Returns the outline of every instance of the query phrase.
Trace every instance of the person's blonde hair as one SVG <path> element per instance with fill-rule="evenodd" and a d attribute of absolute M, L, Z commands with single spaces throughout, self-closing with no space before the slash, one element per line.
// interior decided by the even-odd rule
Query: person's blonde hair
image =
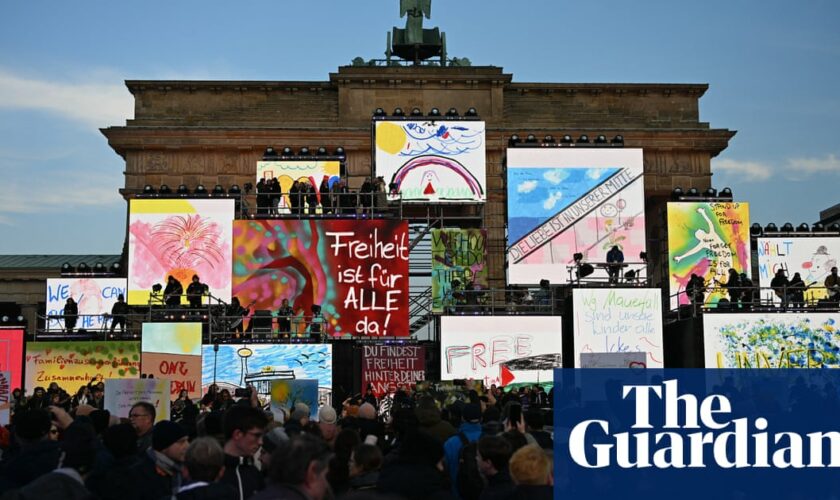
<path fill-rule="evenodd" d="M 519 485 L 550 485 L 549 478 L 552 473 L 553 463 L 553 457 L 539 446 L 534 444 L 530 444 L 518 449 L 512 456 L 509 463 L 509 468 L 510 474 L 514 482 Z"/>

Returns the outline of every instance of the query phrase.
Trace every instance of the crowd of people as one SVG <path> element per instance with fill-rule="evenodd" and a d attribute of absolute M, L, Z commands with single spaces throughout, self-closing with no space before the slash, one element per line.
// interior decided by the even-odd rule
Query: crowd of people
<path fill-rule="evenodd" d="M 262 179 L 256 184 L 257 198 L 257 215 L 274 215 L 284 213 L 295 215 L 336 214 L 356 214 L 358 209 L 369 211 L 373 209 L 384 210 L 388 204 L 388 195 L 386 183 L 382 177 L 373 178 L 367 177 L 358 190 L 351 190 L 344 181 L 335 181 L 331 184 L 328 177 L 324 176 L 319 186 L 307 180 L 295 180 L 289 188 L 288 192 L 283 192 L 278 178 Z"/>
<path fill-rule="evenodd" d="M 274 413 L 266 408 L 252 387 L 233 395 L 212 385 L 201 399 L 192 402 L 184 390 L 172 404 L 171 419 L 156 421 L 156 406 L 140 400 L 131 407 L 127 419 L 117 418 L 104 409 L 103 384 L 94 380 L 71 396 L 56 384 L 37 389 L 30 399 L 15 390 L 11 425 L 0 432 L 0 498 L 5 499 L 224 499 L 237 500 L 367 498 L 436 498 L 487 499 L 552 498 L 552 435 L 543 429 L 550 397 L 542 388 L 524 388 L 506 393 L 494 386 L 482 395 L 473 390 L 459 398 L 428 391 L 416 392 L 402 388 L 390 396 L 387 413 L 370 389 L 343 402 L 339 411 L 328 405 L 312 411 L 303 403 Z"/>

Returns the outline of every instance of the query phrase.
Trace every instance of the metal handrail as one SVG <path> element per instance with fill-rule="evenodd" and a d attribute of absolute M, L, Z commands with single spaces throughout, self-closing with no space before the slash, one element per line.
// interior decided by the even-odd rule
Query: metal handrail
<path fill-rule="evenodd" d="M 694 317 L 705 312 L 747 312 L 752 311 L 765 312 L 781 312 L 823 310 L 832 311 L 840 310 L 840 292 L 836 291 L 833 297 L 832 290 L 824 286 L 796 286 L 768 287 L 748 286 L 729 287 L 719 284 L 701 288 L 704 303 L 694 303 L 685 289 L 670 295 L 670 303 L 674 303 L 678 299 L 688 297 L 689 302 L 670 309 L 672 315 L 676 315 L 676 319 L 683 319 L 687 317 Z M 721 300 L 714 304 L 706 304 L 705 299 L 711 293 L 727 295 L 726 300 Z M 738 301 L 730 300 L 734 296 Z"/>

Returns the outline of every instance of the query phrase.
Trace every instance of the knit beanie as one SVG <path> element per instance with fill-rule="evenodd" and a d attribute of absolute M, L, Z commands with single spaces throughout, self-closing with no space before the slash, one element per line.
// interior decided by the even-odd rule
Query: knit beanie
<path fill-rule="evenodd" d="M 152 446 L 154 450 L 161 451 L 167 448 L 182 438 L 188 435 L 186 431 L 178 424 L 167 420 L 164 420 L 155 424 L 152 433 Z"/>

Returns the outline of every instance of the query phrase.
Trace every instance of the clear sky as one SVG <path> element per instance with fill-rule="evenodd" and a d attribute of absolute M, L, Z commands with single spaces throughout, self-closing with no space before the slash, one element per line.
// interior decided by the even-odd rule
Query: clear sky
<path fill-rule="evenodd" d="M 95 0 L 80 2 L 48 0 L 5 2 L 0 24 L 0 253 L 120 253 L 124 238 L 126 209 L 117 189 L 122 186 L 123 161 L 109 147 L 97 128 L 123 124 L 133 113 L 133 100 L 122 82 L 127 79 L 319 80 L 356 57 L 382 57 L 388 28 L 405 23 L 398 18 L 398 0 L 221 1 L 205 0 L 122 2 Z M 449 55 L 470 58 L 473 64 L 501 66 L 519 82 L 578 82 L 709 83 L 710 89 L 701 100 L 701 119 L 714 127 L 738 130 L 728 149 L 712 162 L 715 187 L 731 186 L 736 198 L 750 202 L 753 222 L 815 222 L 819 211 L 840 202 L 840 92 L 840 2 L 833 0 L 778 1 L 774 0 L 660 0 L 580 2 L 537 0 L 433 0 L 431 24 L 446 31 Z"/>

